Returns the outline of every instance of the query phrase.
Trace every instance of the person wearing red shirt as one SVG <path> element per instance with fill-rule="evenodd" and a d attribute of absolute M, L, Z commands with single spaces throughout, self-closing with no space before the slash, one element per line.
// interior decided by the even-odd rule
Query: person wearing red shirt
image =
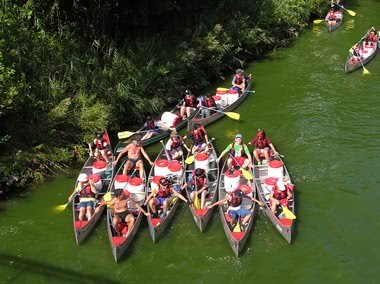
<path fill-rule="evenodd" d="M 278 153 L 273 145 L 271 141 L 266 135 L 264 131 L 259 129 L 255 137 L 247 144 L 252 145 L 256 148 L 253 150 L 253 154 L 258 164 L 261 164 L 260 155 L 260 154 L 264 154 L 264 156 L 267 162 L 269 162 L 270 153 L 269 152 L 270 148 L 273 151 L 274 155 L 278 155 Z"/>

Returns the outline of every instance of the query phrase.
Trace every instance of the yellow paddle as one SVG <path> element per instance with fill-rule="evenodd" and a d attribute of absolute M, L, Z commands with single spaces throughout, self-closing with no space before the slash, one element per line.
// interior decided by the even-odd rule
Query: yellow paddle
<path fill-rule="evenodd" d="M 359 56 L 359 60 L 363 69 L 363 75 L 367 75 L 371 73 L 367 70 L 369 69 L 366 69 L 361 59 L 361 56 Z"/>
<path fill-rule="evenodd" d="M 289 210 L 286 206 L 282 205 L 282 209 L 284 214 L 287 219 L 296 219 L 296 217 L 293 213 L 293 212 Z"/>
<path fill-rule="evenodd" d="M 195 194 L 194 199 L 194 201 L 193 206 L 194 204 L 194 209 L 199 210 L 201 206 L 200 205 L 200 201 L 198 195 L 199 194 L 193 193 Z"/>
<path fill-rule="evenodd" d="M 215 90 L 219 91 L 229 91 L 229 89 L 227 88 L 220 87 Z"/>
<path fill-rule="evenodd" d="M 337 3 L 334 3 L 334 4 L 343 9 L 347 11 L 349 15 L 354 16 L 352 17 L 356 16 L 356 12 L 355 12 L 351 10 L 349 10 L 342 6 Z"/>
<path fill-rule="evenodd" d="M 253 178 L 252 174 L 247 170 L 241 167 L 241 166 L 235 158 L 234 156 L 229 153 L 229 154 L 235 161 L 240 167 L 240 171 L 241 170 L 244 177 L 245 178 L 248 180 L 252 180 Z"/>
<path fill-rule="evenodd" d="M 222 113 L 231 118 L 232 119 L 236 120 L 240 120 L 240 115 L 239 113 L 231 112 L 224 112 L 220 110 L 210 108 L 203 106 L 201 106 L 201 108 L 205 108 L 213 111 Z"/>
<path fill-rule="evenodd" d="M 238 221 L 233 230 L 233 232 L 242 232 L 240 224 L 240 220 L 239 223 Z"/>
<path fill-rule="evenodd" d="M 56 206 L 55 209 L 56 211 L 60 212 L 64 211 L 71 202 L 72 201 L 70 201 L 66 203 L 61 205 Z"/>
<path fill-rule="evenodd" d="M 326 21 L 327 20 L 321 19 L 316 19 L 318 20 L 314 20 L 313 23 L 315 24 L 319 24 Z"/>

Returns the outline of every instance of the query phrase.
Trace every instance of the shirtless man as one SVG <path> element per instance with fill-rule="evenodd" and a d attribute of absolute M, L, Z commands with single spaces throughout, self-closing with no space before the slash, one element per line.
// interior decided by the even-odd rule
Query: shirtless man
<path fill-rule="evenodd" d="M 128 227 L 128 232 L 122 237 L 128 237 L 134 226 L 135 221 L 135 217 L 133 215 L 130 211 L 128 205 L 132 205 L 134 208 L 138 208 L 145 216 L 149 216 L 150 214 L 146 212 L 143 208 L 130 198 L 130 193 L 127 191 L 123 191 L 123 189 L 117 189 L 114 191 L 115 197 L 110 201 L 102 201 L 95 211 L 98 212 L 102 206 L 108 205 L 113 206 L 114 212 L 112 223 L 114 228 L 118 235 L 121 235 L 121 232 L 118 231 L 118 224 L 122 223 L 126 223 Z"/>
<path fill-rule="evenodd" d="M 117 158 L 114 162 L 114 165 L 118 165 L 117 164 L 122 156 L 126 153 L 127 153 L 127 160 L 124 166 L 123 173 L 123 174 L 127 174 L 127 172 L 135 167 L 139 167 L 140 170 L 139 173 L 141 179 L 143 176 L 144 171 L 144 167 L 143 162 L 141 158 L 141 154 L 143 155 L 148 162 L 152 165 L 154 164 L 151 160 L 138 141 L 134 139 L 131 143 L 124 148 L 119 154 Z"/>

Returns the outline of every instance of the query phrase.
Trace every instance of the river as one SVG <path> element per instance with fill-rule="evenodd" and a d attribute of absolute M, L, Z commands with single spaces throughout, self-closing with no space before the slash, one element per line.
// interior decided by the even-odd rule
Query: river
<path fill-rule="evenodd" d="M 233 133 L 241 132 L 247 141 L 258 128 L 263 128 L 283 155 L 288 168 L 297 186 L 297 224 L 294 242 L 289 246 L 261 211 L 257 216 L 252 234 L 241 257 L 235 258 L 226 238 L 216 210 L 206 232 L 202 233 L 197 229 L 188 208 L 182 205 L 168 232 L 155 244 L 151 242 L 146 222 L 144 222 L 128 253 L 120 263 L 115 264 L 112 258 L 104 219 L 87 241 L 79 247 L 75 244 L 70 209 L 57 215 L 51 208 L 64 202 L 72 189 L 77 172 L 46 183 L 33 190 L 20 192 L 0 202 L 0 283 L 66 283 L 70 282 L 83 283 L 101 282 L 106 283 L 281 283 L 360 283 L 379 283 L 380 279 L 376 266 L 379 259 L 380 213 L 376 210 L 379 197 L 380 171 L 380 123 L 380 57 L 375 58 L 367 67 L 371 74 L 364 76 L 360 70 L 348 75 L 344 74 L 344 64 L 348 50 L 370 26 L 380 27 L 380 0 L 362 0 L 349 7 L 357 12 L 355 19 L 346 14 L 345 22 L 339 30 L 329 35 L 321 26 L 309 27 L 287 48 L 275 51 L 258 62 L 253 62 L 248 71 L 255 73 L 256 91 L 236 110 L 243 116 L 239 122 L 224 118 L 208 128 L 209 136 L 216 138 L 216 146 L 220 152 L 230 140 Z M 158 150 L 158 146 L 146 149 L 153 159 Z"/>

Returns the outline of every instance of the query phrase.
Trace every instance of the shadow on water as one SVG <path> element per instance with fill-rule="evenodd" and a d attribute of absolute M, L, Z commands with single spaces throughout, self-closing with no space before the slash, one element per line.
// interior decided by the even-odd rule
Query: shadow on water
<path fill-rule="evenodd" d="M 100 275 L 92 275 L 75 271 L 70 269 L 61 268 L 53 265 L 37 261 L 25 258 L 13 256 L 11 255 L 0 253 L 0 266 L 12 268 L 21 271 L 6 282 L 11 283 L 16 281 L 19 276 L 24 272 L 36 274 L 51 278 L 51 280 L 55 280 L 70 283 L 121 283 L 114 280 L 105 277 Z"/>

